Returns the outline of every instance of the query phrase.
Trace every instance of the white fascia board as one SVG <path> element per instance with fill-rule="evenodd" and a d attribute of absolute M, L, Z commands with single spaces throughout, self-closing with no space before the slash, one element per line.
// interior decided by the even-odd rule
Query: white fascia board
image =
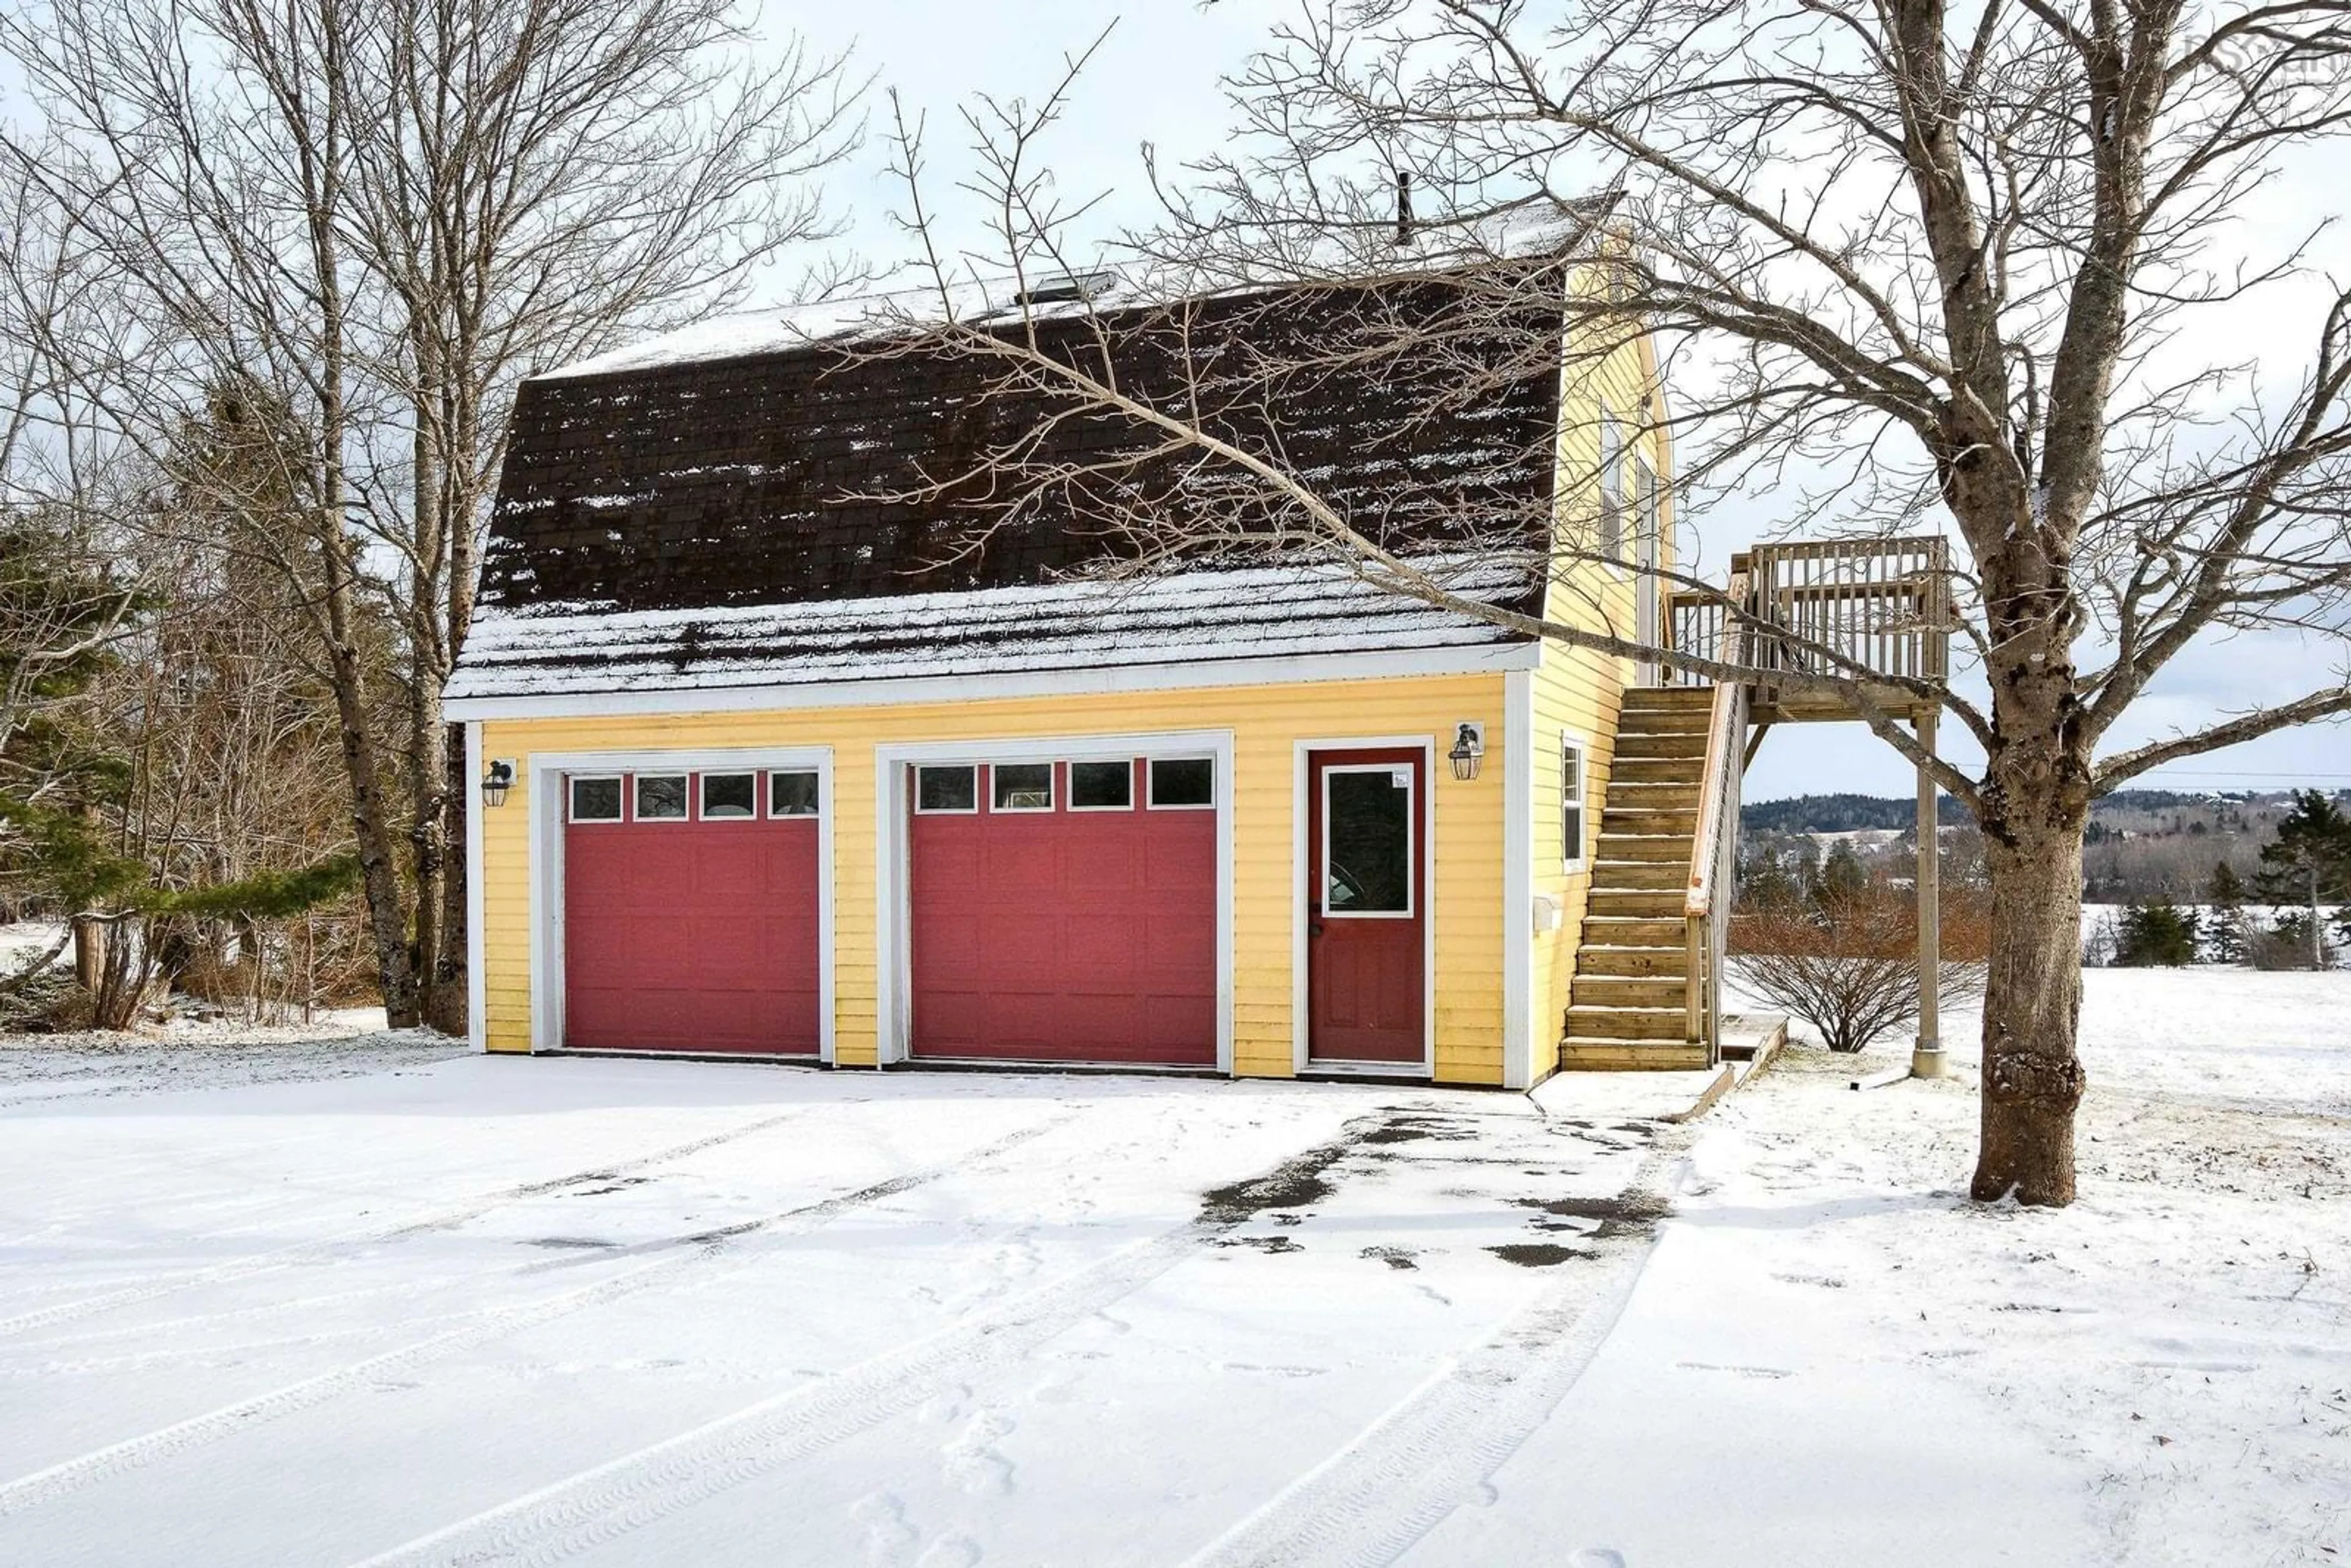
<path fill-rule="evenodd" d="M 1533 669 L 1541 654 L 1541 644 L 1531 642 L 1404 652 L 1358 653 L 1250 660 L 1196 661 L 1146 665 L 715 687 L 690 685 L 647 691 L 559 693 L 453 697 L 444 706 L 452 722 L 902 706 L 1060 695 L 1090 695 L 1194 688 L 1240 687 L 1325 681 L 1392 679 Z"/>
<path fill-rule="evenodd" d="M 1532 810 L 1534 770 L 1534 711 L 1532 671 L 1513 671 L 1505 675 L 1503 736 L 1504 860 L 1501 877 L 1503 913 L 1503 1051 L 1504 1087 L 1516 1090 L 1531 1089 L 1535 1078 L 1535 1023 L 1533 962 Z"/>

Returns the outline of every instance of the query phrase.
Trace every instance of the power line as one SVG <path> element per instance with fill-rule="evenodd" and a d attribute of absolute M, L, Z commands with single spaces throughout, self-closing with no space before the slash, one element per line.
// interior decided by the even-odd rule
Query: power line
<path fill-rule="evenodd" d="M 2351 773 L 2328 773 L 2306 771 L 2263 772 L 2236 770 L 2193 770 L 2158 768 L 2150 772 L 2147 777 L 2194 778 L 2230 779 L 2277 779 L 2310 781 L 2328 780 L 2351 781 Z"/>

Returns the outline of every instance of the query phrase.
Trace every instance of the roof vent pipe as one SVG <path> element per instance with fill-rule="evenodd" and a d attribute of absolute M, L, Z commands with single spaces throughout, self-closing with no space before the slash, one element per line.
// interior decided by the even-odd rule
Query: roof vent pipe
<path fill-rule="evenodd" d="M 1109 269 L 1085 272 L 1049 274 L 1037 278 L 1016 295 L 1014 304 L 1027 306 L 1082 301 L 1090 303 L 1111 290 L 1119 281 L 1119 274 Z"/>
<path fill-rule="evenodd" d="M 1405 171 L 1398 171 L 1395 179 L 1395 226 L 1393 244 L 1398 248 L 1409 248 L 1414 243 L 1414 218 L 1411 201 L 1411 174 Z"/>

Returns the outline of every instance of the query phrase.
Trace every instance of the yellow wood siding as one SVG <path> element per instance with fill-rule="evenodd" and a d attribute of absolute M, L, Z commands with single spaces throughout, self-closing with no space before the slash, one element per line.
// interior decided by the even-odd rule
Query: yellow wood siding
<path fill-rule="evenodd" d="M 1534 891 L 1562 899 L 1564 916 L 1559 931 L 1537 934 L 1532 957 L 1536 1073 L 1555 1068 L 1591 879 L 1589 870 L 1610 777 L 1623 689 L 1637 675 L 1634 661 L 1550 642 L 1533 677 L 1534 761 L 1531 836 Z M 1652 344 L 1643 336 L 1607 347 L 1597 329 L 1583 329 L 1568 346 L 1562 388 L 1559 497 L 1561 538 L 1587 550 L 1596 535 L 1598 424 L 1603 406 L 1625 423 L 1627 512 L 1625 542 L 1628 556 L 1636 542 L 1637 498 L 1631 476 L 1634 455 L 1646 456 L 1662 487 L 1659 565 L 1669 572 L 1677 566 L 1672 457 L 1665 400 Z M 1566 565 L 1550 589 L 1547 614 L 1555 622 L 1631 639 L 1636 630 L 1634 573 L 1593 562 Z M 1583 871 L 1568 873 L 1562 842 L 1561 739 L 1565 733 L 1586 742 Z M 1586 293 L 1602 287 L 1599 273 L 1585 269 L 1571 286 Z M 1659 629 L 1669 632 L 1661 607 Z"/>
<path fill-rule="evenodd" d="M 1560 899 L 1564 915 L 1559 930 L 1537 934 L 1532 956 L 1535 1071 L 1541 1075 L 1555 1067 L 1591 881 L 1590 870 L 1613 758 L 1622 690 L 1618 660 L 1588 651 L 1550 643 L 1533 677 L 1534 770 L 1531 840 L 1534 891 Z M 1563 842 L 1562 737 L 1578 739 L 1585 746 L 1582 869 L 1566 871 L 1570 852 Z"/>
<path fill-rule="evenodd" d="M 482 755 L 516 761 L 518 783 L 505 807 L 483 812 L 486 1038 L 492 1051 L 530 1049 L 529 769 L 533 753 L 821 747 L 832 748 L 835 1059 L 841 1065 L 871 1065 L 876 1059 L 876 747 L 1030 737 L 1215 730 L 1233 735 L 1234 932 L 1234 1069 L 1244 1075 L 1287 1076 L 1293 1072 L 1294 799 L 1297 741 L 1334 737 L 1427 736 L 1435 741 L 1435 1074 L 1440 1082 L 1497 1085 L 1502 1082 L 1502 771 L 1489 765 L 1475 781 L 1453 780 L 1443 756 L 1456 722 L 1477 719 L 1501 732 L 1503 675 L 1493 674 L 911 705 L 718 714 L 485 721 Z"/>

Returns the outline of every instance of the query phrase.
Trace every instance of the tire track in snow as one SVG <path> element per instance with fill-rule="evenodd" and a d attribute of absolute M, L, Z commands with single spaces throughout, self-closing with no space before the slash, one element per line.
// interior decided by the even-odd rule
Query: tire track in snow
<path fill-rule="evenodd" d="M 677 1161 L 773 1128 L 807 1114 L 803 1107 L 615 1164 L 599 1165 L 582 1172 L 510 1186 L 394 1225 L 351 1231 L 242 1258 L 0 1319 L 0 1336 L 24 1333 L 61 1322 L 158 1299 L 185 1290 L 246 1279 L 314 1261 L 328 1261 L 355 1248 L 390 1243 L 465 1224 L 507 1204 L 546 1196 L 590 1182 L 622 1176 Z"/>
<path fill-rule="evenodd" d="M 416 1568 L 455 1563 L 542 1563 L 558 1562 L 651 1524 L 899 1416 L 917 1411 L 942 1390 L 1016 1363 L 1034 1349 L 1196 1254 L 1204 1239 L 1231 1227 L 1193 1224 L 1134 1244 L 992 1310 L 810 1384 L 799 1385 L 367 1559 L 358 1568 Z"/>
<path fill-rule="evenodd" d="M 496 1339 L 639 1292 L 684 1270 L 719 1255 L 747 1235 L 794 1235 L 816 1229 L 840 1215 L 894 1197 L 1011 1151 L 1074 1119 L 1076 1113 L 1063 1111 L 947 1160 L 768 1217 L 702 1232 L 661 1244 L 658 1255 L 622 1272 L 553 1296 L 481 1312 L 478 1321 L 84 1454 L 0 1484 L 0 1520 L 106 1479 L 329 1401 L 384 1374 L 414 1368 Z"/>
<path fill-rule="evenodd" d="M 1310 1179 L 1354 1147 L 1352 1123 L 1337 1140 L 1294 1156 L 1271 1172 L 1217 1191 L 1199 1217 L 901 1346 L 543 1487 L 370 1558 L 354 1568 L 441 1568 L 447 1563 L 552 1563 L 578 1555 L 922 1407 L 939 1394 L 1019 1363 L 1039 1347 L 1137 1291 L 1256 1217 L 1262 1196 L 1302 1176 Z"/>
<path fill-rule="evenodd" d="M 1468 1500 L 1533 1436 L 1567 1396 L 1615 1326 L 1656 1244 L 1654 1231 L 1599 1242 L 1600 1259 L 1568 1262 L 1564 1275 L 1481 1343 L 1426 1380 L 1338 1452 L 1183 1562 L 1180 1568 L 1385 1568 Z M 1678 1188 L 1687 1167 L 1675 1148 L 1671 1178 L 1664 1182 L 1666 1150 L 1646 1159 L 1629 1189 L 1668 1195 Z"/>

